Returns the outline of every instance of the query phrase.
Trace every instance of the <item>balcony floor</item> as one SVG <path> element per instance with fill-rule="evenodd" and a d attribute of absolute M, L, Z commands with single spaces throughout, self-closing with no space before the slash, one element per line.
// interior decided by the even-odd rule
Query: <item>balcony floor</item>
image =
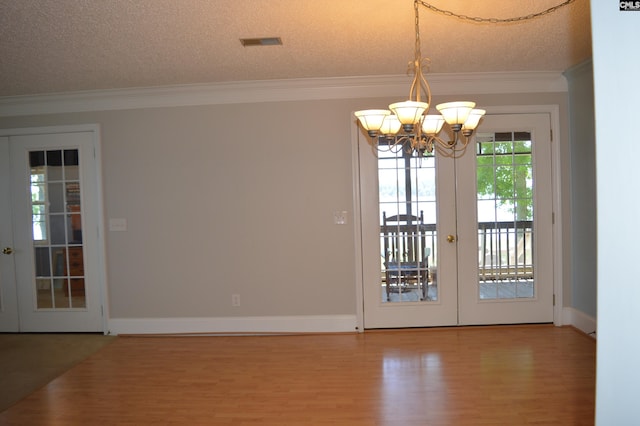
<path fill-rule="evenodd" d="M 530 279 L 512 280 L 480 281 L 479 286 L 479 296 L 481 300 L 502 299 L 509 299 L 530 298 L 534 297 L 534 281 Z M 419 288 L 414 285 L 403 288 L 401 294 L 393 287 L 390 295 L 390 302 L 420 302 L 422 294 Z M 436 301 L 438 296 L 437 284 L 429 284 L 427 293 L 429 301 Z M 381 301 L 387 302 L 386 288 L 383 284 L 381 287 Z"/>

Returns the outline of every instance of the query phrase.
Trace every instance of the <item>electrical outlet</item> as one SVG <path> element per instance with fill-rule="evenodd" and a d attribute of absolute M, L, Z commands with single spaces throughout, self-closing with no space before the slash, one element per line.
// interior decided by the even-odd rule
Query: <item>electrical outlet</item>
<path fill-rule="evenodd" d="M 232 294 L 232 306 L 235 307 L 239 307 L 240 305 L 240 295 L 238 294 Z"/>

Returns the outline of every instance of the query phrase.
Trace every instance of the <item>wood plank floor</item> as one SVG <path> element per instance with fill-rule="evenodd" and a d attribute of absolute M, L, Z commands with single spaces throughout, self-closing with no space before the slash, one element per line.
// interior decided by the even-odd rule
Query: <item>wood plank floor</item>
<path fill-rule="evenodd" d="M 1 425 L 410 425 L 593 425 L 595 398 L 595 341 L 573 329 L 544 326 L 479 327 L 385 331 L 360 334 L 232 337 L 122 337 L 0 415 Z"/>

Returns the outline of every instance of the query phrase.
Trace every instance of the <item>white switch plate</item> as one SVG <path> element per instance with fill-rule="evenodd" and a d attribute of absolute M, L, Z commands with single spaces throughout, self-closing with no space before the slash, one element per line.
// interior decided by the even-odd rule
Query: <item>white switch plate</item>
<path fill-rule="evenodd" d="M 127 231 L 127 220 L 124 218 L 113 218 L 109 219 L 109 231 L 116 232 L 120 232 Z"/>
<path fill-rule="evenodd" d="M 345 225 L 347 222 L 347 216 L 348 212 L 346 211 L 334 211 L 334 223 L 338 225 Z"/>

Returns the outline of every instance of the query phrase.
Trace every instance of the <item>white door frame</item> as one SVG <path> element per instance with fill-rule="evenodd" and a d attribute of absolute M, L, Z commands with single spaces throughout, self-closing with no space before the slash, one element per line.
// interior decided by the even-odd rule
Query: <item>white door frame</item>
<path fill-rule="evenodd" d="M 554 325 L 562 327 L 563 291 L 562 238 L 563 233 L 561 203 L 562 198 L 561 171 L 561 144 L 559 140 L 560 130 L 560 108 L 556 103 L 549 105 L 532 105 L 498 106 L 484 107 L 489 114 L 521 114 L 548 113 L 551 119 L 552 143 L 551 149 L 552 161 L 552 184 L 553 212 L 555 219 L 553 225 L 553 288 L 555 304 L 553 308 L 554 316 Z M 351 133 L 353 184 L 353 191 L 355 264 L 356 308 L 357 330 L 364 333 L 364 295 L 362 234 L 362 221 L 360 167 L 358 149 L 358 135 L 359 129 L 354 118 Z"/>
<path fill-rule="evenodd" d="M 100 128 L 98 124 L 83 124 L 79 125 L 70 125 L 39 127 L 6 129 L 0 129 L 0 136 L 14 136 L 82 132 L 91 132 L 93 141 L 97 183 L 96 184 L 97 192 L 96 196 L 97 204 L 96 208 L 98 217 L 96 218 L 98 222 L 96 252 L 97 250 L 97 272 L 96 276 L 101 305 L 103 310 L 102 321 L 102 329 L 104 334 L 108 334 L 108 326 L 109 314 L 106 274 L 105 251 L 105 231 L 102 172 L 101 147 Z"/>

